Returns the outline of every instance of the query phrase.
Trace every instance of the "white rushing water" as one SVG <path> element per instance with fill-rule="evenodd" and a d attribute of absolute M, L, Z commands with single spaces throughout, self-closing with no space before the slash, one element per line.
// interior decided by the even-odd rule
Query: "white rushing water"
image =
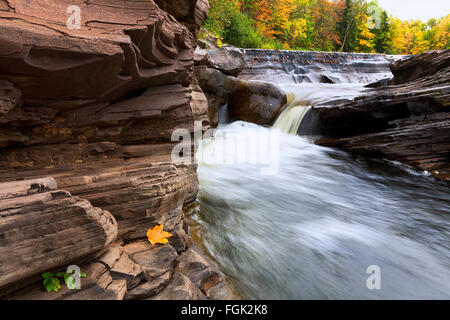
<path fill-rule="evenodd" d="M 301 111 L 295 112 L 286 108 L 275 128 L 265 128 L 242 122 L 219 126 L 215 139 L 202 142 L 202 159 L 198 171 L 200 183 L 199 206 L 193 216 L 203 245 L 244 298 L 262 299 L 450 299 L 450 198 L 448 186 L 439 183 L 422 173 L 378 161 L 371 161 L 336 150 L 317 146 L 309 138 L 286 134 L 280 131 L 296 132 L 298 116 L 302 117 Z M 352 94 L 363 89 L 359 87 L 303 85 L 284 89 L 288 92 L 296 92 L 296 106 L 305 108 L 321 99 Z M 248 161 L 262 149 L 270 149 L 277 159 L 277 170 L 264 175 L 261 169 L 268 161 Z M 367 285 L 369 266 L 380 267 L 381 289 L 370 290 Z M 276 137 L 277 143 L 269 138 L 254 140 L 244 138 L 249 137 Z M 250 150 L 250 157 L 242 156 Z"/>
<path fill-rule="evenodd" d="M 292 134 L 296 135 L 302 121 L 312 104 L 317 104 L 336 99 L 349 99 L 366 90 L 363 86 L 363 84 L 313 84 L 290 85 L 279 85 L 287 93 L 288 101 L 282 112 L 274 124 L 273 128 L 277 128 L 286 133 Z"/>

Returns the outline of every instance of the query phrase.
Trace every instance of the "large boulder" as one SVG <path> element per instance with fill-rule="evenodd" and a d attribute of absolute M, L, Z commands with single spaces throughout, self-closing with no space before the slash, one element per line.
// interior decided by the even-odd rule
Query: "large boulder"
<path fill-rule="evenodd" d="M 214 68 L 209 67 L 206 65 L 197 65 L 195 70 L 199 85 L 204 92 L 207 99 L 209 122 L 211 126 L 216 127 L 219 122 L 219 109 L 226 104 L 227 104 L 228 100 L 236 85 L 237 80 L 235 77 L 229 76 Z"/>
<path fill-rule="evenodd" d="M 235 89 L 232 94 L 228 104 L 230 116 L 232 119 L 245 121 L 262 125 L 270 125 L 280 113 L 283 107 L 287 102 L 287 97 L 285 92 L 280 88 L 270 83 L 258 81 L 243 81 L 241 80 L 237 82 Z"/>
<path fill-rule="evenodd" d="M 217 96 L 222 96 L 229 95 L 234 89 L 237 81 L 235 77 L 228 76 L 216 69 L 205 66 L 197 66 L 196 69 L 196 75 L 200 86 L 205 92 L 214 94 Z"/>

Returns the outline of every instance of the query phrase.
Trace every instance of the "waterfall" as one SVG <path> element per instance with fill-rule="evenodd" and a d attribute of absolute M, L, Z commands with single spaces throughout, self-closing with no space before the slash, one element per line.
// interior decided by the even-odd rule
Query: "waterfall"
<path fill-rule="evenodd" d="M 225 124 L 229 123 L 229 118 L 228 105 L 226 104 L 224 105 L 222 105 L 219 109 L 219 124 Z"/>
<path fill-rule="evenodd" d="M 279 116 L 273 126 L 275 128 L 279 129 L 284 132 L 290 134 L 295 135 L 298 131 L 301 123 L 304 117 L 310 108 L 310 106 L 304 106 L 301 102 L 297 100 L 295 94 L 291 93 L 287 94 L 288 101 L 284 109 Z"/>

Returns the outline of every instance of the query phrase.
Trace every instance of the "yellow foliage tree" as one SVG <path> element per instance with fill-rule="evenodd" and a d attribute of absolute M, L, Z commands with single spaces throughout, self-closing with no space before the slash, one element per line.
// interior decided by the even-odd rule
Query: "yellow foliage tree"
<path fill-rule="evenodd" d="M 367 24 L 369 20 L 369 18 L 365 12 L 361 12 L 356 18 L 357 27 L 358 31 L 358 37 L 357 35 L 358 42 L 356 48 L 357 52 L 374 52 L 374 45 L 373 40 L 375 36 L 369 29 Z"/>
<path fill-rule="evenodd" d="M 450 50 L 450 14 L 447 15 L 447 16 L 439 20 L 435 27 L 435 32 L 434 36 L 433 41 L 435 45 L 434 49 L 445 49 Z"/>

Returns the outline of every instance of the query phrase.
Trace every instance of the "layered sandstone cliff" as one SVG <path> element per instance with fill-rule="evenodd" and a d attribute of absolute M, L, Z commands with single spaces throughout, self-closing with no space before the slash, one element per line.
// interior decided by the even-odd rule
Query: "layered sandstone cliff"
<path fill-rule="evenodd" d="M 195 120 L 207 120 L 206 100 L 195 79 L 193 58 L 199 29 L 207 15 L 209 5 L 207 0 L 160 1 L 144 0 L 66 0 L 50 1 L 0 0 L 0 242 L 0 294 L 12 297 L 93 299 L 98 298 L 152 297 L 171 284 L 173 274 L 181 274 L 187 298 L 207 297 L 207 290 L 202 291 L 191 281 L 189 272 L 174 270 L 191 243 L 182 206 L 195 200 L 198 189 L 195 164 L 173 164 L 171 153 L 175 142 L 171 141 L 172 132 L 180 127 L 193 133 Z M 85 292 L 46 295 L 40 285 L 20 291 L 22 284 L 40 282 L 40 272 L 66 268 L 69 263 L 80 263 L 93 270 Z M 169 244 L 153 249 L 150 244 L 143 244 L 145 253 L 139 262 L 123 248 L 123 244 L 145 238 L 146 231 L 160 223 L 173 235 Z M 171 261 L 160 274 L 145 272 L 145 265 L 155 261 L 166 257 Z M 96 265 L 105 249 L 113 261 Z M 78 12 L 81 24 L 77 29 L 71 17 Z M 143 285 L 144 294 L 126 293 Z M 211 271 L 216 280 L 214 286 L 223 280 L 219 273 Z M 51 187 L 40 187 L 43 181 L 51 181 Z M 108 246 L 115 241 L 114 253 Z M 40 260 L 27 261 L 36 255 Z M 113 272 L 118 262 L 120 271 Z M 172 297 L 167 291 L 165 297 Z"/>

